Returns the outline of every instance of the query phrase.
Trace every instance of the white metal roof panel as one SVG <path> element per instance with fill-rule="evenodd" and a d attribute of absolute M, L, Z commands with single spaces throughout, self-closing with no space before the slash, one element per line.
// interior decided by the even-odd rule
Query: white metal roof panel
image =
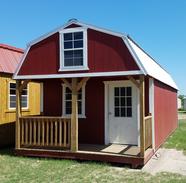
<path fill-rule="evenodd" d="M 130 45 L 132 49 L 135 53 L 138 58 L 138 59 L 141 63 L 145 69 L 146 73 L 150 76 L 151 76 L 156 79 L 178 90 L 178 88 L 176 84 L 173 79 L 167 71 L 166 71 L 157 63 L 146 53 L 130 39 L 128 38 L 127 38 Z"/>

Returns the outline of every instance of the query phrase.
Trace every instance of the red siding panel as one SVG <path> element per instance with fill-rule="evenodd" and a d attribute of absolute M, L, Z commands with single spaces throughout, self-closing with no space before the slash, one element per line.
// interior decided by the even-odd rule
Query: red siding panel
<path fill-rule="evenodd" d="M 79 143 L 83 143 L 102 144 L 104 143 L 104 84 L 100 78 L 91 78 L 87 83 L 85 91 L 85 111 L 86 117 L 84 120 L 83 118 L 79 119 Z M 56 79 L 56 80 L 52 79 L 54 80 L 44 80 L 44 115 L 49 116 L 61 116 L 62 114 L 62 88 L 60 80 Z"/>
<path fill-rule="evenodd" d="M 140 70 L 129 52 L 122 39 L 122 38 L 99 32 L 94 30 L 88 29 L 88 63 L 89 71 L 75 71 L 79 73 L 81 72 L 85 73 L 86 72 L 102 72 L 121 71 Z M 18 74 L 19 75 L 34 75 L 51 74 L 74 73 L 72 72 L 59 72 L 59 33 L 55 34 L 31 47 L 31 48 Z"/>
<path fill-rule="evenodd" d="M 58 72 L 59 66 L 59 40 L 59 34 L 57 33 L 48 38 L 33 46 L 31 48 L 28 54 L 25 59 L 25 60 L 19 72 L 19 75 L 30 75 L 49 74 L 55 74 Z"/>
<path fill-rule="evenodd" d="M 43 83 L 44 103 L 44 115 L 49 116 L 61 116 L 62 112 L 62 89 L 60 80 L 54 79 L 50 80 L 44 80 Z"/>
<path fill-rule="evenodd" d="M 156 149 L 161 145 L 172 132 L 176 129 L 178 120 L 177 111 L 177 91 L 166 85 L 156 80 L 154 80 L 154 101 L 155 129 L 155 145 Z"/>

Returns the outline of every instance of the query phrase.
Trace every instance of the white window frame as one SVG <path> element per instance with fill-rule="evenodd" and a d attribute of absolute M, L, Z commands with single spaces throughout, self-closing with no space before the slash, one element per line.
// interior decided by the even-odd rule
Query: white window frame
<path fill-rule="evenodd" d="M 8 83 L 8 109 L 10 110 L 14 110 L 17 108 L 15 107 L 10 107 L 10 98 L 12 95 L 10 93 L 10 84 L 12 83 L 13 84 L 17 84 L 15 82 L 11 81 L 9 82 Z M 22 109 L 27 110 L 29 109 L 29 84 L 27 84 L 27 107 L 22 107 Z"/>
<path fill-rule="evenodd" d="M 71 28 L 65 29 L 61 31 L 60 32 L 59 44 L 60 46 L 60 66 L 59 71 L 72 71 L 85 70 L 89 70 L 87 60 L 88 60 L 87 47 L 87 28 L 77 27 L 79 28 Z M 63 42 L 64 38 L 64 33 L 73 33 L 75 32 L 83 32 L 83 65 L 81 66 L 65 66 L 64 63 L 64 52 L 65 50 L 63 44 L 64 46 Z"/>
<path fill-rule="evenodd" d="M 66 99 L 65 101 L 65 96 L 66 86 L 67 88 L 66 84 L 63 83 L 62 86 L 62 90 L 63 94 L 62 101 L 63 106 L 62 109 L 62 118 L 71 118 L 71 115 L 70 114 L 66 114 L 65 111 L 66 111 L 65 108 L 66 105 L 65 104 Z M 82 101 L 81 105 L 82 103 L 81 109 L 82 107 L 82 114 L 78 114 L 78 118 L 86 118 L 85 111 L 85 88 L 86 82 L 84 85 L 83 83 L 82 90 Z"/>

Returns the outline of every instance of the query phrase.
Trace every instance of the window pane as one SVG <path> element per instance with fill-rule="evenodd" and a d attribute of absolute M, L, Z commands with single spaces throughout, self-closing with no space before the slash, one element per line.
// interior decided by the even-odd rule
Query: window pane
<path fill-rule="evenodd" d="M 67 93 L 71 94 L 71 90 L 67 87 L 66 88 L 66 93 Z"/>
<path fill-rule="evenodd" d="M 119 102 L 119 97 L 115 97 L 115 106 L 119 106 L 120 105 Z"/>
<path fill-rule="evenodd" d="M 83 50 L 74 50 L 74 57 L 78 58 L 82 58 L 83 56 Z"/>
<path fill-rule="evenodd" d="M 25 89 L 22 91 L 22 95 L 27 95 L 27 89 Z"/>
<path fill-rule="evenodd" d="M 73 66 L 73 59 L 64 59 L 64 66 Z"/>
<path fill-rule="evenodd" d="M 114 94 L 115 96 L 119 96 L 119 89 L 120 88 L 116 87 L 114 89 Z"/>
<path fill-rule="evenodd" d="M 78 101 L 78 114 L 82 114 L 82 102 L 80 101 Z"/>
<path fill-rule="evenodd" d="M 21 99 L 21 101 L 27 102 L 27 96 L 22 96 Z"/>
<path fill-rule="evenodd" d="M 73 48 L 73 46 L 72 41 L 67 41 L 69 42 L 64 42 L 64 49 L 69 49 Z"/>
<path fill-rule="evenodd" d="M 66 101 L 66 108 L 71 108 L 71 101 Z"/>
<path fill-rule="evenodd" d="M 127 96 L 132 96 L 132 91 L 131 87 L 127 87 Z"/>
<path fill-rule="evenodd" d="M 121 87 L 120 90 L 120 96 L 125 96 L 125 87 Z"/>
<path fill-rule="evenodd" d="M 75 32 L 74 35 L 74 40 L 81 39 L 83 39 L 83 32 Z"/>
<path fill-rule="evenodd" d="M 69 93 L 67 93 L 66 96 L 66 100 L 71 100 L 72 98 L 71 94 Z"/>
<path fill-rule="evenodd" d="M 119 111 L 119 107 L 115 107 L 115 117 L 119 117 L 120 115 Z"/>
<path fill-rule="evenodd" d="M 121 103 L 121 106 L 124 107 L 125 105 L 126 98 L 125 97 L 121 97 L 121 101 L 120 99 Z"/>
<path fill-rule="evenodd" d="M 132 108 L 127 108 L 127 117 L 132 117 Z"/>
<path fill-rule="evenodd" d="M 74 48 L 83 48 L 83 40 L 79 40 L 81 41 L 74 41 Z"/>
<path fill-rule="evenodd" d="M 64 58 L 66 59 L 73 58 L 73 51 L 64 51 Z"/>
<path fill-rule="evenodd" d="M 15 108 L 16 106 L 16 102 L 10 102 L 10 108 Z"/>
<path fill-rule="evenodd" d="M 79 66 L 83 65 L 83 58 L 74 58 L 74 66 Z"/>
<path fill-rule="evenodd" d="M 10 94 L 12 95 L 16 95 L 16 90 L 14 89 L 10 89 Z"/>
<path fill-rule="evenodd" d="M 125 109 L 127 108 L 122 107 L 121 110 L 121 117 L 125 117 L 126 115 L 126 110 Z"/>
<path fill-rule="evenodd" d="M 12 102 L 16 102 L 16 96 L 10 96 L 10 104 Z"/>
<path fill-rule="evenodd" d="M 67 114 L 71 114 L 71 108 L 66 108 L 65 111 L 66 109 L 65 113 Z"/>
<path fill-rule="evenodd" d="M 81 100 L 82 98 L 82 94 L 80 93 L 78 93 L 78 100 Z"/>
<path fill-rule="evenodd" d="M 27 102 L 23 102 L 23 100 L 21 103 L 22 107 L 26 108 L 27 106 Z"/>
<path fill-rule="evenodd" d="M 64 33 L 64 41 L 68 40 L 72 40 L 72 33 Z"/>
<path fill-rule="evenodd" d="M 16 83 L 10 83 L 10 87 L 12 90 L 12 88 L 16 89 Z"/>
<path fill-rule="evenodd" d="M 130 107 L 132 106 L 132 98 L 131 97 L 127 97 L 127 106 Z"/>

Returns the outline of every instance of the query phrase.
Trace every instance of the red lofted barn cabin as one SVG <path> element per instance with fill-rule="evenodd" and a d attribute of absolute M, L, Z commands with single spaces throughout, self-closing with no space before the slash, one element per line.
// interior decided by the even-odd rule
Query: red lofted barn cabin
<path fill-rule="evenodd" d="M 150 56 L 136 43 L 129 36 L 80 22 L 76 20 L 71 20 L 62 27 L 42 36 L 27 45 L 28 46 L 14 76 L 17 84 L 17 110 L 16 133 L 16 151 L 18 155 L 62 158 L 113 162 L 130 164 L 134 167 L 145 164 L 166 139 L 177 128 L 177 86 L 169 74 Z M 40 103 L 42 111 L 39 116 L 21 116 L 20 95 L 21 90 L 31 81 L 37 81 L 42 82 Z"/>

